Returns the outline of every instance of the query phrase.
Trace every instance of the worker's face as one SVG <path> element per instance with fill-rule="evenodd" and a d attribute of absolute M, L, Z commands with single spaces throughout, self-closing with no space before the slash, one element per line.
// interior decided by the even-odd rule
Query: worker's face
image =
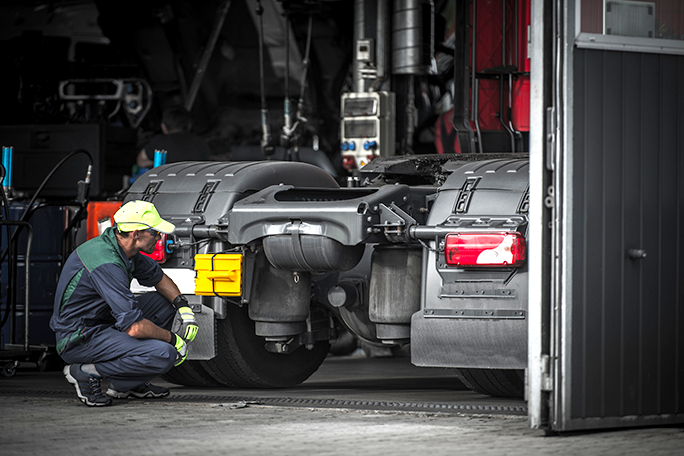
<path fill-rule="evenodd" d="M 145 253 L 150 254 L 154 252 L 155 247 L 157 240 L 161 239 L 161 235 L 158 231 L 152 230 L 146 230 L 140 231 L 139 244 L 140 250 Z"/>

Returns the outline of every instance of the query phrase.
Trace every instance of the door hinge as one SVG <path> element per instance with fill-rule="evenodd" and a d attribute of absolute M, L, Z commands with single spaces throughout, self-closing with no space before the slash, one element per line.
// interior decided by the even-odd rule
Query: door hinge
<path fill-rule="evenodd" d="M 553 391 L 553 378 L 551 372 L 551 361 L 549 355 L 541 355 L 541 366 L 542 370 L 541 375 L 541 390 L 547 392 Z"/>

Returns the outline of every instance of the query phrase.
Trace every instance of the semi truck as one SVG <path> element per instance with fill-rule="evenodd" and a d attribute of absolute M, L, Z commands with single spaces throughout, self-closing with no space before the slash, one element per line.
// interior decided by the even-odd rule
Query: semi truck
<path fill-rule="evenodd" d="M 139 199 L 154 203 L 162 216 L 177 225 L 176 231 L 159 242 L 156 258 L 188 297 L 201 321 L 202 333 L 190 346 L 189 359 L 166 375 L 171 382 L 194 386 L 287 387 L 305 381 L 326 358 L 330 345 L 346 332 L 371 347 L 410 347 L 411 362 L 418 366 L 452 368 L 460 380 L 475 391 L 495 396 L 524 397 L 527 360 L 527 274 L 526 251 L 528 201 L 529 61 L 527 50 L 530 2 L 437 2 L 419 0 L 354 2 L 354 33 L 350 85 L 340 95 L 338 144 L 347 180 L 312 165 L 295 161 L 189 162 L 159 166 L 138 178 L 125 195 L 124 202 Z M 446 72 L 454 86 L 444 96 L 452 103 L 436 118 L 432 154 L 421 149 L 418 115 L 427 81 Z M 305 120 L 293 112 L 284 134 Z M 297 157 L 298 146 L 284 138 L 290 157 Z M 264 124 L 261 148 L 269 147 L 270 132 Z"/>
<path fill-rule="evenodd" d="M 159 244 L 155 257 L 192 303 L 202 326 L 201 336 L 191 344 L 189 359 L 166 376 L 175 383 L 206 386 L 279 387 L 296 385 L 307 379 L 326 358 L 331 344 L 346 332 L 371 347 L 410 347 L 411 361 L 418 366 L 451 367 L 467 386 L 487 394 L 523 397 L 526 362 L 526 251 L 528 191 L 529 69 L 526 38 L 530 2 L 436 2 L 423 0 L 332 2 L 287 2 L 265 1 L 221 2 L 200 68 L 207 69 L 213 48 L 228 45 L 217 38 L 224 20 L 243 13 L 253 18 L 260 43 L 267 42 L 264 30 L 282 30 L 286 37 L 300 37 L 284 74 L 287 82 L 295 70 L 304 76 L 291 84 L 301 92 L 297 101 L 286 92 L 282 130 L 272 134 L 262 91 L 260 154 L 235 146 L 226 161 L 170 163 L 154 168 L 136 179 L 125 192 L 112 192 L 120 180 L 108 160 L 94 158 L 92 196 L 117 200 L 98 202 L 113 210 L 120 203 L 140 198 L 154 203 L 162 215 L 178 227 Z M 35 131 L 80 127 L 67 135 L 73 141 L 82 129 L 102 129 L 102 125 L 6 127 L 5 141 L 16 144 L 17 157 L 32 157 Z M 340 24 L 333 44 L 320 37 L 335 12 L 353 10 L 354 24 Z M 339 54 L 351 60 L 346 79 L 344 65 L 324 60 L 350 37 L 352 50 Z M 88 238 L 108 221 L 92 203 L 89 207 Z M 161 97 L 154 72 L 149 72 L 148 102 Z M 326 136 L 325 121 L 315 122 L 314 116 L 337 118 L 338 130 Z M 96 5 L 103 25 L 117 16 L 102 4 Z M 118 102 L 87 93 L 80 104 Z M 324 81 L 345 80 L 341 93 L 327 91 Z M 338 113 L 322 111 L 330 97 L 337 97 Z M 267 48 L 274 69 L 284 63 L 274 60 L 281 50 Z M 268 70 L 260 86 L 274 86 Z M 319 149 L 324 144 L 337 144 L 337 151 Z M 65 103 L 76 103 L 74 94 L 66 94 Z M 32 187 L 18 178 L 19 190 Z M 54 195 L 64 197 L 68 191 L 60 188 Z M 215 83 L 208 72 L 204 85 Z M 78 78 L 75 89 L 87 83 Z M 145 291 L 134 282 L 133 291 Z M 154 59 L 170 55 L 160 51 Z"/>
<path fill-rule="evenodd" d="M 232 163 L 190 162 L 162 165 L 146 173 L 133 184 L 123 201 L 142 200 L 153 202 L 163 217 L 176 225 L 175 232 L 159 240 L 155 258 L 189 298 L 203 331 L 191 345 L 188 360 L 167 374 L 168 380 L 190 386 L 287 387 L 304 381 L 320 366 L 340 331 L 346 330 L 365 343 L 382 347 L 410 345 L 411 362 L 418 366 L 454 368 L 460 380 L 473 389 L 490 395 L 523 397 L 527 352 L 527 284 L 526 249 L 528 194 L 528 161 L 526 157 L 465 155 L 378 158 L 362 169 L 363 186 L 342 188 L 326 171 L 306 163 L 269 161 Z"/>
<path fill-rule="evenodd" d="M 11 9 L 0 38 L 9 60 L 3 75 L 3 146 L 14 146 L 20 175 L 14 175 L 13 204 L 23 204 L 37 187 L 40 169 L 77 148 L 93 152 L 91 203 L 118 205 L 135 197 L 152 201 L 179 227 L 155 255 L 193 303 L 203 330 L 191 346 L 191 358 L 169 374 L 169 380 L 186 385 L 288 386 L 305 380 L 321 363 L 331 342 L 349 333 L 365 343 L 386 347 L 409 346 L 413 364 L 454 369 L 466 384 L 488 394 L 521 396 L 525 390 L 531 427 L 557 431 L 682 423 L 681 340 L 681 243 L 671 243 L 681 219 L 682 143 L 682 7 L 673 1 L 388 0 L 216 0 L 212 2 L 137 2 L 127 9 L 119 2 L 60 2 L 59 7 Z M 169 164 L 151 170 L 123 194 L 118 192 L 121 175 L 113 166 L 127 162 L 114 148 L 130 140 L 131 127 L 144 117 L 146 99 L 154 105 L 140 125 L 154 124 L 154 113 L 167 104 L 180 102 L 201 119 L 229 117 L 218 131 L 216 162 Z M 57 271 L 65 253 L 46 239 L 69 227 L 68 238 L 77 240 L 83 231 L 55 211 L 56 223 L 30 218 L 35 238 L 50 250 L 44 270 Z M 0 344 L 21 337 L 23 292 L 4 294 Z M 98 27 L 96 40 L 67 20 L 63 36 L 50 37 L 69 4 L 87 7 L 86 31 Z M 39 197 L 73 195 L 82 171 L 56 175 Z M 100 68 L 90 73 L 71 65 L 58 72 L 56 51 Z M 31 324 L 38 324 L 52 306 L 31 292 Z M 88 231 L 107 224 L 105 215 L 88 203 Z M 323 153 L 334 165 L 315 169 L 301 162 Z M 56 272 L 32 282 L 49 295 Z M 30 12 L 42 15 L 41 30 L 31 30 Z M 97 92 L 112 78 L 123 91 Z M 20 239 L 16 291 L 23 277 Z M 40 342 L 34 329 L 24 345 Z M 36 247 L 31 266 L 44 252 Z"/>

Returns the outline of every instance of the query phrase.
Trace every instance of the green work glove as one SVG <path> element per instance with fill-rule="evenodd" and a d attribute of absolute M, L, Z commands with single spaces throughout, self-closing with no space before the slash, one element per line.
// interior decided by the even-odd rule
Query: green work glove
<path fill-rule="evenodd" d="M 179 366 L 186 358 L 188 353 L 188 349 L 185 341 L 181 337 L 176 334 L 172 332 L 171 335 L 171 339 L 170 343 L 176 348 L 177 352 L 176 360 L 175 361 L 174 366 Z"/>
<path fill-rule="evenodd" d="M 182 321 L 179 333 L 187 342 L 192 342 L 195 338 L 197 334 L 199 328 L 196 321 L 193 311 L 190 307 L 182 307 L 178 309 Z"/>
<path fill-rule="evenodd" d="M 180 328 L 175 332 L 183 338 L 187 342 L 192 342 L 195 338 L 199 329 L 193 311 L 189 306 L 187 299 L 182 295 L 180 295 L 174 299 L 173 304 L 178 310 L 181 322 L 180 323 Z"/>

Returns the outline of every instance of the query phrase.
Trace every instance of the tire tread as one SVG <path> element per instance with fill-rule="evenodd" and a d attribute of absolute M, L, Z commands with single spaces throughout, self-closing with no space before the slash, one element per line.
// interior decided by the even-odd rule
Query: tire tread
<path fill-rule="evenodd" d="M 524 371 L 512 369 L 494 369 L 472 368 L 459 368 L 454 370 L 459 379 L 470 389 L 480 393 L 496 397 L 524 398 L 524 382 Z"/>

